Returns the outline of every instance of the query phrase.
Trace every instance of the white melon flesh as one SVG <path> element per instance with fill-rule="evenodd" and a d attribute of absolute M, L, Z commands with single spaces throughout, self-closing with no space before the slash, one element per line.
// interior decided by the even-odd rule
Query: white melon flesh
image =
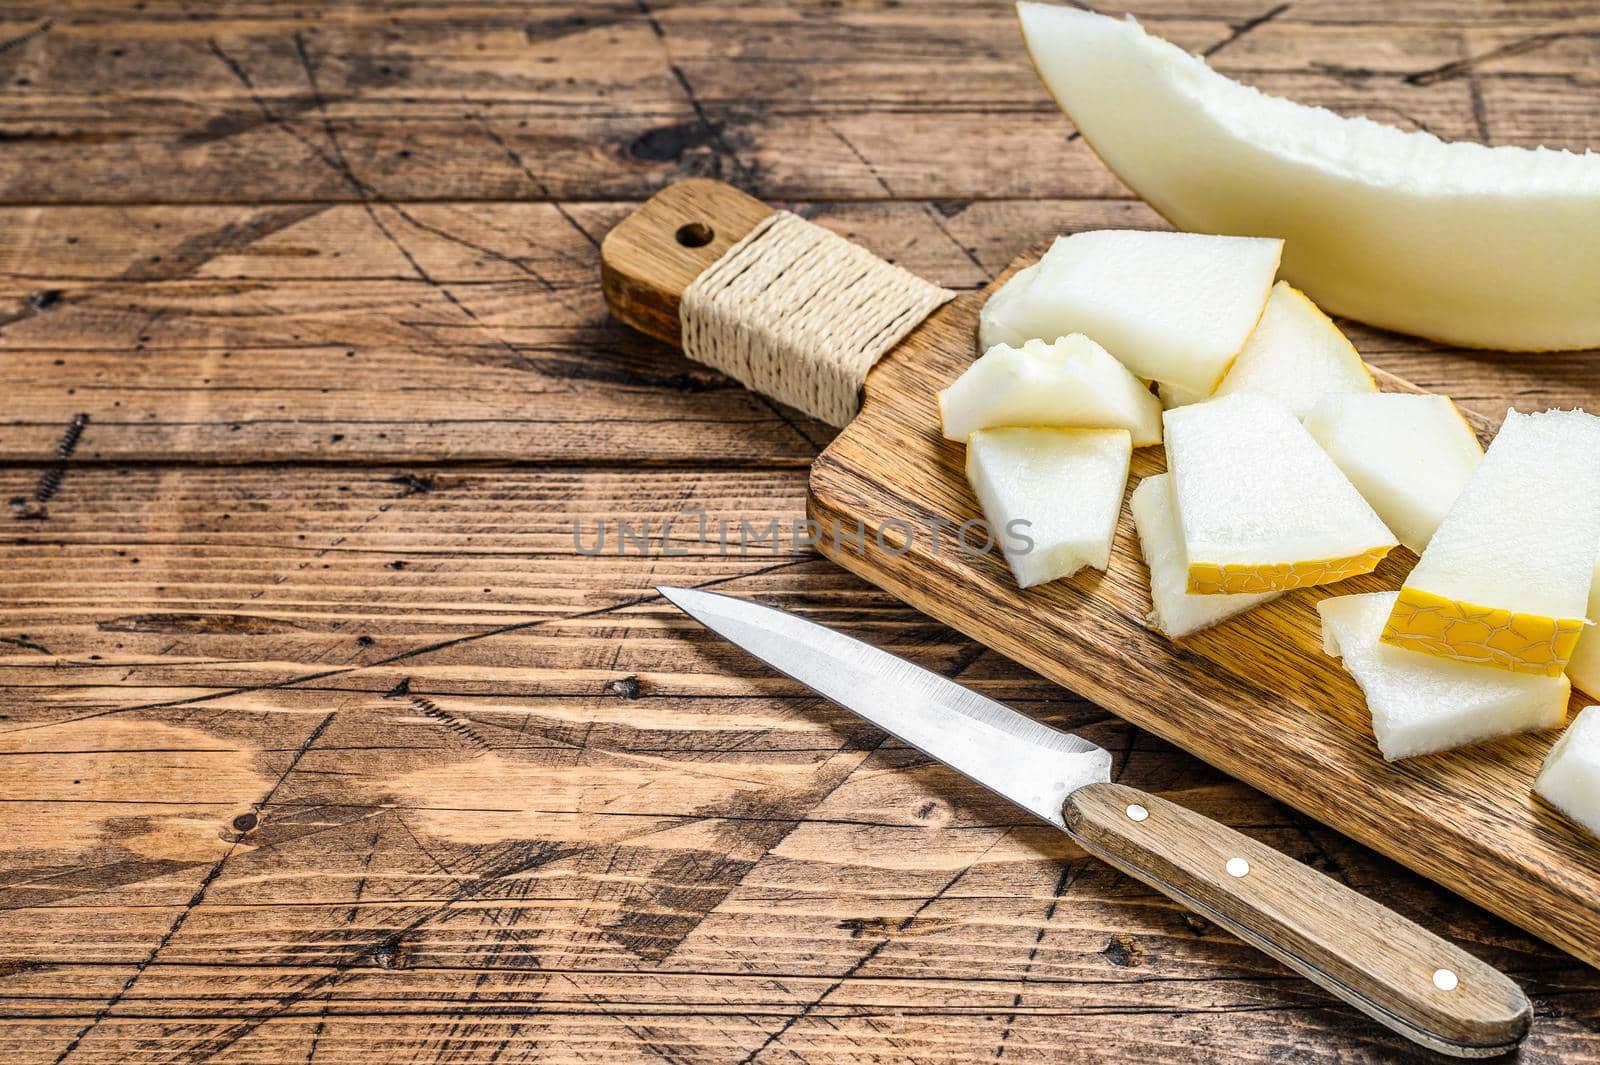
<path fill-rule="evenodd" d="M 990 528 L 1018 582 L 1024 588 L 1069 576 L 1087 566 L 1104 571 L 1108 562 L 1127 479 L 1132 446 L 1129 432 L 1120 429 L 998 428 L 975 431 L 968 440 L 967 475 Z"/>
<path fill-rule="evenodd" d="M 1549 753 L 1534 786 L 1534 791 L 1569 818 L 1595 835 L 1600 836 L 1600 706 L 1588 706 L 1580 712 Z"/>
<path fill-rule="evenodd" d="M 1266 592 L 1327 583 L 1372 570 L 1397 543 L 1392 534 L 1296 418 L 1277 400 L 1251 393 L 1240 393 L 1164 412 L 1165 442 L 1174 504 L 1188 559 L 1190 593 Z"/>
<path fill-rule="evenodd" d="M 1600 564 L 1597 564 L 1593 577 L 1587 611 L 1587 620 L 1591 622 L 1580 636 L 1572 655 L 1567 664 L 1566 673 L 1574 686 L 1593 697 L 1600 698 Z"/>
<path fill-rule="evenodd" d="M 1191 391 L 1178 386 L 1166 383 L 1157 383 L 1157 395 L 1163 409 L 1171 409 L 1204 401 L 1210 398 L 1212 394 L 1205 392 Z"/>
<path fill-rule="evenodd" d="M 1019 3 L 1018 10 L 1027 49 L 1044 84 L 1090 146 L 1117 176 L 1173 224 L 1192 231 L 1285 237 L 1284 275 L 1332 313 L 1457 344 L 1518 349 L 1600 347 L 1600 315 L 1594 312 L 1600 272 L 1600 154 L 1444 142 L 1429 133 L 1407 131 L 1266 95 L 1212 71 L 1202 59 L 1147 33 L 1136 23 L 1049 4 Z"/>
<path fill-rule="evenodd" d="M 1281 280 L 1274 286 L 1260 320 L 1214 395 L 1221 396 L 1246 391 L 1274 396 L 1290 408 L 1297 417 L 1304 418 L 1323 395 L 1377 392 L 1377 387 L 1356 349 L 1326 314 L 1299 291 Z"/>
<path fill-rule="evenodd" d="M 1563 672 L 1585 623 L 1600 534 L 1600 419 L 1579 411 L 1551 411 L 1527 416 L 1512 411 L 1409 574 L 1384 634 L 1385 641 L 1427 653 L 1529 673 L 1553 675 Z"/>
<path fill-rule="evenodd" d="M 997 343 L 1019 346 L 1028 339 L 1050 339 L 1081 332 L 1101 345 L 1137 376 L 1208 394 L 1215 388 L 1260 318 L 1277 268 L 1283 244 L 1275 239 L 1206 236 L 1186 233 L 1103 230 L 1082 232 L 1058 238 L 1039 263 L 1016 274 L 990 298 L 980 313 L 980 343 L 984 350 Z"/>
<path fill-rule="evenodd" d="M 1420 554 L 1484 455 L 1476 436 L 1447 397 L 1436 395 L 1377 393 L 1327 396 L 1307 415 L 1304 425 L 1404 545 Z"/>
<path fill-rule="evenodd" d="M 1136 447 L 1161 443 L 1161 404 L 1146 386 L 1094 341 L 1076 333 L 1053 341 L 1029 340 L 1019 348 L 999 344 L 973 363 L 939 398 L 944 436 L 961 441 L 979 429 L 1014 426 L 1046 426 L 1128 429 Z"/>
<path fill-rule="evenodd" d="M 1365 695 L 1379 749 L 1386 759 L 1392 760 L 1439 752 L 1506 735 L 1558 726 L 1563 721 L 1571 690 L 1565 678 L 1527 676 L 1400 649 L 1381 642 L 1382 629 L 1398 594 L 1393 591 L 1325 598 L 1316 605 L 1322 621 L 1325 652 L 1339 658 Z"/>
<path fill-rule="evenodd" d="M 1209 627 L 1276 597 L 1278 593 L 1250 594 L 1192 594 L 1187 591 L 1188 563 L 1171 500 L 1169 475 L 1161 474 L 1143 478 L 1132 493 L 1130 505 L 1142 555 L 1150 572 L 1152 608 L 1147 620 L 1154 629 L 1171 638 L 1180 638 Z"/>

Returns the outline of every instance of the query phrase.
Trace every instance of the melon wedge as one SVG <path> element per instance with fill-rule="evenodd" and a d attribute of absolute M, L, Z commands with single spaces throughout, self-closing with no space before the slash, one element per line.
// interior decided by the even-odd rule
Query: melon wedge
<path fill-rule="evenodd" d="M 1327 396 L 1305 417 L 1304 425 L 1403 544 L 1419 555 L 1482 459 L 1483 452 L 1476 436 L 1447 397 L 1436 395 L 1379 393 Z"/>
<path fill-rule="evenodd" d="M 1103 230 L 1082 232 L 1058 238 L 1038 263 L 1017 273 L 991 297 L 980 312 L 979 339 L 984 351 L 998 342 L 1020 347 L 1027 339 L 1050 339 L 1081 332 L 1098 343 L 1137 376 L 1208 394 L 1214 389 L 1261 317 L 1283 247 L 1276 239 L 1222 237 L 1166 232 Z"/>
<path fill-rule="evenodd" d="M 1138 379 L 1096 343 L 1077 333 L 1053 341 L 1029 340 L 1020 347 L 997 345 L 973 363 L 939 398 L 944 437 L 962 441 L 978 429 L 1012 426 L 1048 426 L 1127 429 L 1137 447 L 1161 442 L 1161 410 L 1159 401 Z"/>
<path fill-rule="evenodd" d="M 1154 630 L 1174 639 L 1202 630 L 1276 597 L 1280 593 L 1244 594 L 1191 594 L 1188 590 L 1188 561 L 1172 505 L 1169 474 L 1144 477 L 1132 492 L 1130 506 L 1142 555 L 1149 570 L 1152 609 L 1146 620 Z"/>
<path fill-rule="evenodd" d="M 1214 394 L 1220 396 L 1247 391 L 1271 395 L 1286 404 L 1297 417 L 1304 418 L 1323 395 L 1377 392 L 1376 384 L 1356 349 L 1328 316 L 1298 290 L 1281 280 L 1273 288 L 1260 321 Z"/>
<path fill-rule="evenodd" d="M 1188 559 L 1188 591 L 1195 593 L 1259 593 L 1327 583 L 1372 570 L 1397 543 L 1393 535 L 1285 405 L 1263 395 L 1240 393 L 1164 412 L 1165 442 L 1174 504 Z"/>
<path fill-rule="evenodd" d="M 1521 672 L 1554 676 L 1562 672 L 1583 629 L 1600 538 L 1600 419 L 1576 410 L 1524 415 L 1512 411 L 1406 580 L 1382 637 L 1387 643 L 1431 654 Z"/>
<path fill-rule="evenodd" d="M 1600 564 L 1597 564 L 1593 577 L 1587 609 L 1587 618 L 1592 624 L 1581 634 L 1566 668 L 1567 675 L 1574 686 L 1591 696 L 1600 698 Z"/>
<path fill-rule="evenodd" d="M 1600 155 L 1446 142 L 1424 132 L 1409 132 L 1263 94 L 1212 71 L 1203 60 L 1145 32 L 1137 23 L 1046 4 L 1020 2 L 1018 10 L 1028 54 L 1052 96 L 1108 168 L 1174 225 L 1192 231 L 1285 237 L 1283 275 L 1332 313 L 1461 345 L 1535 350 L 1600 346 L 1600 317 L 1594 310 L 1600 275 Z"/>
<path fill-rule="evenodd" d="M 975 431 L 968 439 L 967 475 L 991 531 L 1020 586 L 1025 588 L 1068 576 L 1087 566 L 1106 569 L 1127 480 L 1132 446 L 1129 432 L 1119 429 L 997 428 Z"/>
<path fill-rule="evenodd" d="M 1342 659 L 1343 665 L 1364 693 L 1380 751 L 1388 761 L 1429 754 L 1520 732 L 1557 727 L 1564 719 L 1571 689 L 1565 678 L 1527 676 L 1404 650 L 1381 642 L 1380 636 L 1398 593 L 1378 592 L 1322 599 L 1316 606 L 1322 621 L 1325 652 Z"/>
<path fill-rule="evenodd" d="M 1596 835 L 1600 835 L 1600 706 L 1588 706 L 1582 710 L 1548 754 L 1534 786 L 1534 791 L 1569 818 Z"/>

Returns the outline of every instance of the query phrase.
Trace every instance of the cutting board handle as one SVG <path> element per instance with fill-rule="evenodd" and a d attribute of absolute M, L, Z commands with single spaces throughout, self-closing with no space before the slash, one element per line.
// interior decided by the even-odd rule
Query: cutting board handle
<path fill-rule="evenodd" d="M 601 250 L 603 293 L 610 311 L 625 324 L 676 347 L 681 347 L 680 299 L 685 288 L 775 209 L 724 182 L 702 178 L 680 181 L 661 190 L 615 226 L 604 239 Z"/>

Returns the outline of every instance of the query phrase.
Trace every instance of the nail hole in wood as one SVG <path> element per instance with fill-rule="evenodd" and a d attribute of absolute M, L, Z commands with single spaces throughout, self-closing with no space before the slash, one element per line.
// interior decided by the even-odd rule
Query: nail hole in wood
<path fill-rule="evenodd" d="M 711 227 L 699 222 L 692 222 L 679 227 L 675 235 L 677 242 L 682 246 L 689 248 L 695 248 L 702 247 L 708 244 L 714 239 L 715 233 Z"/>

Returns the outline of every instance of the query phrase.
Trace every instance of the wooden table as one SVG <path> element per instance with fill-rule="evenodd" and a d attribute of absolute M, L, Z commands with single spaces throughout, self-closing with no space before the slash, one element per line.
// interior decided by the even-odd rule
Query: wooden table
<path fill-rule="evenodd" d="M 1006 5 L 933 0 L 732 5 L 627 2 L 287 4 L 13 0 L 0 18 L 0 472 L 7 502 L 0 523 L 0 1059 L 9 1062 L 789 1061 L 1364 1060 L 1408 1054 L 1402 1044 L 1279 967 L 1076 851 L 1064 838 L 745 659 L 664 605 L 651 586 L 668 581 L 761 597 L 861 635 L 1112 748 L 1120 779 L 1165 793 L 1293 853 L 1457 940 L 1523 981 L 1539 1013 L 1525 1061 L 1600 1060 L 1600 975 L 942 628 L 809 554 L 660 553 L 660 521 L 798 519 L 807 467 L 830 433 L 609 322 L 598 294 L 597 241 L 631 206 L 671 179 L 709 173 L 786 204 L 947 286 L 979 286 L 1026 244 L 1061 229 L 1159 224 L 1070 133 L 1027 67 Z M 1600 142 L 1600 9 L 1556 1 L 1152 0 L 1138 9 L 1155 29 L 1264 89 L 1452 137 L 1576 146 Z M 1593 355 L 1473 356 L 1357 327 L 1351 334 L 1372 361 L 1488 414 L 1597 401 L 1600 365 Z M 651 552 L 617 551 L 616 520 L 652 522 Z M 614 539 L 590 556 L 598 522 Z"/>

